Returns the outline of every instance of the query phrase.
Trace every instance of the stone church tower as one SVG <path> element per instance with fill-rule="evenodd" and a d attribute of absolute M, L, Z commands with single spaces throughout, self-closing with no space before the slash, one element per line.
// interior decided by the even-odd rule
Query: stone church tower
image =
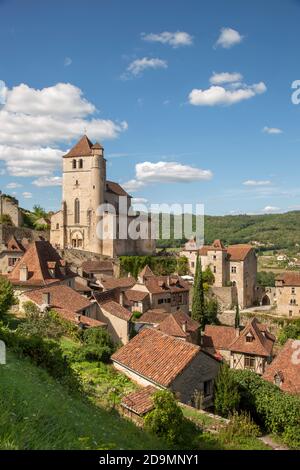
<path fill-rule="evenodd" d="M 119 184 L 106 180 L 106 164 L 103 147 L 98 143 L 94 144 L 84 135 L 79 141 L 63 158 L 62 206 L 60 211 L 54 214 L 51 219 L 51 227 L 50 240 L 52 244 L 58 248 L 72 248 L 87 251 L 112 257 L 128 254 L 152 254 L 155 250 L 155 241 L 150 239 L 150 223 L 149 225 L 149 238 L 145 240 L 118 239 L 113 236 L 113 231 L 118 229 L 121 216 L 119 212 L 120 196 L 125 201 L 126 213 L 131 205 L 131 197 Z M 100 221 L 106 230 L 110 231 L 112 235 L 104 237 L 97 237 L 97 226 Z M 97 213 L 97 209 L 104 204 L 110 204 L 114 209 L 114 214 L 106 210 L 103 215 Z M 127 221 L 128 225 L 137 216 L 129 216 Z"/>

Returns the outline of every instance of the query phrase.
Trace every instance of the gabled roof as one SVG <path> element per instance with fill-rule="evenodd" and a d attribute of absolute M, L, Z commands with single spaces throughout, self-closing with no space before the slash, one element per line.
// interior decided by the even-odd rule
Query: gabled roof
<path fill-rule="evenodd" d="M 140 272 L 138 276 L 143 279 L 144 278 L 148 276 L 154 276 L 154 274 L 151 269 L 147 264 Z"/>
<path fill-rule="evenodd" d="M 168 292 L 172 293 L 190 291 L 190 286 L 179 276 L 156 276 L 152 276 L 146 277 L 144 283 L 146 287 L 151 294 L 157 294 L 161 293 Z"/>
<path fill-rule="evenodd" d="M 254 318 L 250 321 L 249 321 L 238 337 L 233 341 L 229 348 L 230 351 L 235 352 L 241 352 L 239 353 L 268 357 L 272 355 L 274 340 L 270 335 L 263 334 L 259 327 L 258 319 Z M 246 337 L 250 334 L 253 338 L 253 341 L 249 342 L 246 341 Z"/>
<path fill-rule="evenodd" d="M 8 275 L 8 279 L 14 284 L 21 285 L 25 285 L 42 286 L 72 277 L 76 277 L 76 274 L 71 272 L 57 252 L 48 241 L 43 240 L 39 240 L 31 243 L 27 250 L 17 263 L 13 269 Z M 20 269 L 22 266 L 26 266 L 28 270 L 28 281 L 20 281 Z M 54 271 L 51 276 L 50 269 Z"/>
<path fill-rule="evenodd" d="M 50 305 L 53 309 L 58 308 L 65 309 L 77 313 L 84 309 L 91 307 L 91 302 L 85 297 L 81 295 L 73 289 L 68 286 L 64 285 L 55 285 L 33 290 L 25 293 L 25 295 L 38 305 L 43 305 L 43 293 L 50 293 Z"/>
<path fill-rule="evenodd" d="M 113 300 L 109 300 L 103 302 L 99 304 L 101 309 L 109 313 L 114 316 L 126 321 L 130 320 L 132 316 L 132 313 L 124 307 L 115 301 Z"/>
<path fill-rule="evenodd" d="M 109 290 L 111 289 L 118 288 L 122 289 L 129 288 L 133 287 L 136 283 L 136 282 L 135 278 L 129 276 L 129 277 L 114 278 L 112 277 L 104 277 L 101 279 L 101 283 L 105 289 Z"/>
<path fill-rule="evenodd" d="M 173 337 L 151 328 L 147 328 L 143 330 L 124 346 L 112 355 L 112 361 L 117 363 L 145 378 L 155 383 L 164 387 L 169 387 L 176 378 L 190 363 L 201 351 L 200 347 Z"/>
<path fill-rule="evenodd" d="M 148 296 L 149 298 L 149 294 L 147 291 L 143 291 L 132 289 L 130 289 L 125 291 L 125 295 L 126 299 L 130 302 L 136 302 L 145 300 Z"/>
<path fill-rule="evenodd" d="M 73 157 L 88 156 L 92 156 L 92 152 L 91 150 L 93 146 L 92 142 L 89 139 L 86 135 L 83 135 L 83 136 L 68 153 L 63 156 L 66 157 Z"/>
<path fill-rule="evenodd" d="M 113 271 L 113 265 L 112 261 L 111 261 L 90 260 L 84 261 L 81 266 L 84 272 L 89 273 L 105 271 Z"/>
<path fill-rule="evenodd" d="M 282 381 L 280 389 L 284 391 L 293 394 L 300 394 L 300 364 L 299 357 L 300 345 L 299 341 L 289 339 L 270 365 L 268 365 L 264 374 L 263 373 L 263 378 L 268 381 L 274 383 L 275 378 L 278 374 Z"/>
<path fill-rule="evenodd" d="M 237 245 L 232 245 L 228 246 L 227 251 L 228 254 L 230 258 L 230 261 L 243 261 L 247 257 L 250 252 L 254 250 L 253 246 L 246 244 L 239 244 Z"/>
<path fill-rule="evenodd" d="M 14 235 L 13 234 L 7 243 L 7 250 L 9 251 L 24 252 L 25 250 L 21 243 L 16 239 Z"/>
<path fill-rule="evenodd" d="M 133 392 L 123 397 L 120 405 L 137 414 L 142 416 L 152 410 L 154 406 L 152 397 L 158 390 L 154 387 L 149 385 L 149 386 Z"/>
<path fill-rule="evenodd" d="M 280 281 L 283 282 L 284 286 L 299 287 L 300 285 L 300 272 L 294 271 L 296 272 L 285 272 L 280 274 L 276 276 L 276 281 Z"/>
<path fill-rule="evenodd" d="M 220 350 L 229 350 L 230 346 L 236 337 L 236 328 L 228 326 L 210 325 L 206 325 L 205 327 L 203 339 L 203 346 L 206 348 L 213 348 L 215 351 Z"/>
<path fill-rule="evenodd" d="M 170 313 L 159 325 L 157 329 L 162 332 L 170 335 L 176 337 L 185 338 L 189 336 L 190 334 L 195 332 L 199 330 L 200 324 L 192 319 L 184 312 L 179 311 L 174 313 Z"/>
<path fill-rule="evenodd" d="M 139 318 L 138 322 L 141 323 L 151 324 L 154 325 L 159 324 L 167 318 L 170 314 L 170 313 L 162 309 L 149 309 Z"/>
<path fill-rule="evenodd" d="M 225 251 L 226 249 L 221 240 L 217 239 L 212 243 L 212 244 L 210 248 L 211 250 L 218 251 Z"/>
<path fill-rule="evenodd" d="M 118 183 L 106 180 L 106 191 L 111 192 L 119 196 L 129 196 L 129 195 Z"/>

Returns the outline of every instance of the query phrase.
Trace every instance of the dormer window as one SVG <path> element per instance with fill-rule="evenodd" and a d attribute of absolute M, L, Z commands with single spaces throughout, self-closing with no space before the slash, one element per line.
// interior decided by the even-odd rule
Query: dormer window
<path fill-rule="evenodd" d="M 254 337 L 250 334 L 246 336 L 246 342 L 249 343 L 253 342 L 254 338 Z"/>

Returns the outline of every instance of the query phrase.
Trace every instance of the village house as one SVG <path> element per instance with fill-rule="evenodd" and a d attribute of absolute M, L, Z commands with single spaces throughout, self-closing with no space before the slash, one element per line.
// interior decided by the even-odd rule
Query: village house
<path fill-rule="evenodd" d="M 194 406 L 201 402 L 203 407 L 211 406 L 213 398 L 213 385 L 219 369 L 220 362 L 197 345 L 173 337 L 151 328 L 145 328 L 127 344 L 112 355 L 113 366 L 143 387 L 152 386 L 162 390 L 167 389 L 172 391 L 181 402 Z"/>
<path fill-rule="evenodd" d="M 110 277 L 114 277 L 114 267 L 112 261 L 108 260 L 89 260 L 83 262 L 81 266 L 78 270 L 78 274 L 94 282 L 97 280 L 101 280 L 103 276 Z"/>
<path fill-rule="evenodd" d="M 257 259 L 255 249 L 250 245 L 245 244 L 233 245 L 225 247 L 220 240 L 215 240 L 212 245 L 206 245 L 199 249 L 194 239 L 186 243 L 180 254 L 188 259 L 190 273 L 195 275 L 196 263 L 198 254 L 201 259 L 202 270 L 210 269 L 214 275 L 215 281 L 212 290 L 219 301 L 225 308 L 230 308 L 238 302 L 241 308 L 247 308 L 253 306 L 257 298 L 256 292 L 257 276 Z"/>
<path fill-rule="evenodd" d="M 277 276 L 275 281 L 276 293 L 276 301 L 277 311 L 278 315 L 286 316 L 292 318 L 300 317 L 300 272 L 294 272 L 285 272 Z"/>
<path fill-rule="evenodd" d="M 124 225 L 127 233 L 129 226 L 136 225 L 136 232 L 142 218 L 137 215 L 131 215 L 127 213 L 131 205 L 131 197 L 118 183 L 106 180 L 106 160 L 104 156 L 104 149 L 100 143 L 93 144 L 85 134 L 79 141 L 63 158 L 62 204 L 61 209 L 51 217 L 50 241 L 55 246 L 62 249 L 67 248 L 72 248 L 112 257 L 128 254 L 152 255 L 155 251 L 155 241 L 151 236 L 151 224 L 147 214 L 142 222 L 147 225 L 148 235 L 147 239 L 129 237 L 125 232 L 126 238 L 120 237 L 117 230 Z M 101 217 L 98 213 L 99 207 L 103 209 L 103 213 Z M 102 230 L 99 234 L 99 224 L 102 219 Z M 124 206 L 124 211 L 119 210 Z"/>
<path fill-rule="evenodd" d="M 268 365 L 263 375 L 263 378 L 279 387 L 283 391 L 292 394 L 300 394 L 300 342 L 292 339 L 289 339 L 277 355 L 270 365 Z"/>
<path fill-rule="evenodd" d="M 159 390 L 153 386 L 149 385 L 136 391 L 131 392 L 123 397 L 120 404 L 121 406 L 121 413 L 128 418 L 135 422 L 137 425 L 142 426 L 144 425 L 144 418 L 147 413 L 151 411 L 154 407 L 153 399 L 153 395 Z"/>
<path fill-rule="evenodd" d="M 98 318 L 107 324 L 108 331 L 115 344 L 127 344 L 130 339 L 132 328 L 131 318 L 132 316 L 132 312 L 123 306 L 123 292 L 117 287 L 109 291 L 101 292 L 94 292 L 94 297 L 99 307 Z"/>
<path fill-rule="evenodd" d="M 144 304 L 141 309 L 144 313 L 147 307 L 145 304 L 146 302 L 150 309 L 154 309 L 161 308 L 169 312 L 176 312 L 178 309 L 188 314 L 189 310 L 189 293 L 190 287 L 179 275 L 161 276 L 155 276 L 147 265 L 139 275 L 137 282 L 133 285 L 132 290 L 142 292 L 149 294 L 149 300 L 145 296 Z M 128 290 L 126 294 L 128 297 Z"/>
<path fill-rule="evenodd" d="M 96 302 L 92 302 L 85 298 L 70 287 L 66 285 L 49 285 L 49 286 L 24 292 L 19 298 L 19 308 L 22 313 L 24 307 L 24 303 L 31 301 L 43 311 L 46 309 L 52 309 L 58 313 L 63 319 L 70 321 L 83 328 L 92 327 L 102 327 L 106 328 L 106 324 L 98 320 L 98 307 Z"/>
<path fill-rule="evenodd" d="M 169 313 L 167 317 L 162 321 L 161 321 L 156 329 L 164 333 L 175 337 L 182 340 L 195 344 L 199 344 L 200 336 L 200 324 L 185 313 L 180 311 L 178 311 L 173 313 Z"/>
<path fill-rule="evenodd" d="M 150 309 L 148 310 L 137 320 L 139 327 L 144 327 L 151 326 L 156 327 L 164 320 L 170 315 L 170 313 L 163 309 L 159 308 L 160 309 Z"/>
<path fill-rule="evenodd" d="M 202 342 L 203 348 L 217 357 L 225 360 L 229 364 L 232 369 L 248 369 L 260 375 L 264 373 L 267 364 L 271 363 L 273 356 L 273 347 L 276 339 L 268 330 L 266 325 L 259 323 L 257 319 L 253 318 L 242 329 L 226 326 L 222 326 L 206 325 Z"/>
<path fill-rule="evenodd" d="M 42 287 L 53 284 L 67 285 L 70 287 L 74 287 L 74 279 L 77 275 L 71 271 L 66 263 L 48 241 L 40 240 L 31 243 L 26 251 L 16 264 L 11 272 L 7 275 L 7 279 L 13 284 L 16 294 L 33 288 Z"/>
<path fill-rule="evenodd" d="M 8 241 L 7 244 L 3 244 L 1 248 L 0 257 L 0 274 L 7 274 L 12 271 L 17 262 L 23 255 L 25 251 L 25 248 L 20 241 L 19 241 L 12 235 Z"/>

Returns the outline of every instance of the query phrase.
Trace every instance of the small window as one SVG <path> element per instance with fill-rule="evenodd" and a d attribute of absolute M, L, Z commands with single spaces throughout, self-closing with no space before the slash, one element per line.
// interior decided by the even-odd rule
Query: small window
<path fill-rule="evenodd" d="M 59 227 L 59 223 L 56 224 L 56 228 L 58 231 Z"/>
<path fill-rule="evenodd" d="M 246 342 L 249 343 L 253 342 L 254 339 L 253 336 L 246 336 Z"/>
<path fill-rule="evenodd" d="M 82 169 L 83 167 L 83 159 L 80 159 L 79 162 L 79 168 Z"/>
<path fill-rule="evenodd" d="M 203 393 L 204 391 L 204 397 L 207 397 L 212 395 L 213 389 L 213 381 L 211 380 L 207 381 L 205 381 L 204 384 L 204 388 Z"/>
<path fill-rule="evenodd" d="M 191 267 L 194 268 L 195 267 L 195 263 L 193 262 L 191 262 Z"/>
<path fill-rule="evenodd" d="M 72 161 L 72 168 L 75 169 L 76 169 L 77 166 L 76 161 L 74 158 Z"/>
<path fill-rule="evenodd" d="M 295 287 L 292 287 L 291 292 L 292 294 L 296 294 L 296 291 Z"/>
<path fill-rule="evenodd" d="M 215 255 L 213 255 L 213 260 L 216 260 L 217 258 L 217 256 Z"/>
<path fill-rule="evenodd" d="M 164 301 L 164 299 L 158 299 L 158 304 L 162 304 Z"/>
<path fill-rule="evenodd" d="M 217 269 L 215 265 L 213 268 L 213 273 L 217 273 Z"/>
<path fill-rule="evenodd" d="M 231 273 L 236 274 L 237 270 L 236 266 L 232 266 L 231 269 Z"/>
<path fill-rule="evenodd" d="M 251 356 L 245 356 L 244 361 L 244 367 L 247 369 L 251 369 L 251 370 L 255 369 L 255 358 Z"/>

